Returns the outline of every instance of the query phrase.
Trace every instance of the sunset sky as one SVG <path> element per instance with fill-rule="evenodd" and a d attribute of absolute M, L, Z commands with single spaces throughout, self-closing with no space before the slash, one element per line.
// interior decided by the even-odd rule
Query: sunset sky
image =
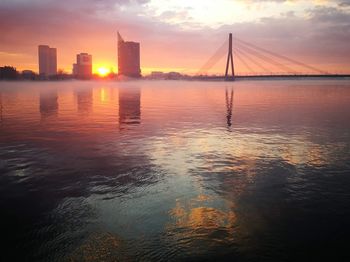
<path fill-rule="evenodd" d="M 143 75 L 153 71 L 177 71 L 182 73 L 195 74 L 201 67 L 226 40 L 228 33 L 232 32 L 235 37 L 330 72 L 350 73 L 350 0 L 215 0 L 73 0 L 0 0 L 0 66 L 7 65 L 15 66 L 19 70 L 30 69 L 38 72 L 37 45 L 47 44 L 58 49 L 58 67 L 70 73 L 77 53 L 87 52 L 93 55 L 94 73 L 101 67 L 113 68 L 116 72 L 117 64 L 117 30 L 119 30 L 124 39 L 141 43 L 141 65 Z M 224 62 L 220 61 L 210 73 L 222 73 L 224 69 Z"/>

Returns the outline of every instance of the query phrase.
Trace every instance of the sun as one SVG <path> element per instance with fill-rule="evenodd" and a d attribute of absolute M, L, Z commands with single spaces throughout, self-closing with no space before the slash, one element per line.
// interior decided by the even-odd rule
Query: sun
<path fill-rule="evenodd" d="M 99 76 L 103 77 L 107 75 L 111 72 L 110 69 L 109 69 L 105 67 L 99 67 L 97 70 Z"/>

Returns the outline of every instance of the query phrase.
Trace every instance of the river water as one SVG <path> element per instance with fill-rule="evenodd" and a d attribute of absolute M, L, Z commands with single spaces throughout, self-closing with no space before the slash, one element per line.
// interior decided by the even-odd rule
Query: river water
<path fill-rule="evenodd" d="M 350 80 L 300 80 L 242 81 L 234 82 L 152 81 L 109 82 L 98 81 L 28 82 L 0 82 L 0 225 L 2 240 L 0 257 L 2 261 L 266 261 L 317 261 L 321 258 L 337 261 L 349 258 L 348 249 L 350 228 Z"/>

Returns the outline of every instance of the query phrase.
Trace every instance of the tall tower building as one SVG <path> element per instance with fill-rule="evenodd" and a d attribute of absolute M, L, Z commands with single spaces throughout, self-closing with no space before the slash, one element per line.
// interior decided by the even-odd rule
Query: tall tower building
<path fill-rule="evenodd" d="M 86 53 L 81 53 L 77 55 L 76 60 L 76 64 L 73 64 L 73 75 L 78 78 L 81 79 L 88 79 L 92 77 L 92 55 L 90 55 Z"/>
<path fill-rule="evenodd" d="M 118 31 L 118 74 L 130 77 L 141 77 L 140 60 L 140 43 L 127 41 L 124 41 Z"/>
<path fill-rule="evenodd" d="M 39 66 L 39 75 L 46 77 L 52 76 L 57 74 L 57 49 L 55 48 L 50 48 L 49 46 L 45 45 L 40 45 L 38 46 Z"/>

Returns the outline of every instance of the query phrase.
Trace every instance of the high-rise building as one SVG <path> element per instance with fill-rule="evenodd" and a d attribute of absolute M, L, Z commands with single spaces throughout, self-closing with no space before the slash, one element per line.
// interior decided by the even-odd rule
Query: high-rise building
<path fill-rule="evenodd" d="M 75 64 L 73 64 L 73 75 L 78 78 L 81 79 L 88 79 L 92 77 L 92 55 L 90 55 L 86 53 L 81 53 L 77 55 Z"/>
<path fill-rule="evenodd" d="M 130 77 L 141 77 L 140 60 L 140 44 L 136 42 L 124 41 L 118 31 L 118 74 Z"/>
<path fill-rule="evenodd" d="M 39 66 L 39 75 L 43 77 L 49 77 L 57 74 L 57 49 L 55 48 L 51 48 L 47 45 L 40 45 L 38 46 Z"/>

